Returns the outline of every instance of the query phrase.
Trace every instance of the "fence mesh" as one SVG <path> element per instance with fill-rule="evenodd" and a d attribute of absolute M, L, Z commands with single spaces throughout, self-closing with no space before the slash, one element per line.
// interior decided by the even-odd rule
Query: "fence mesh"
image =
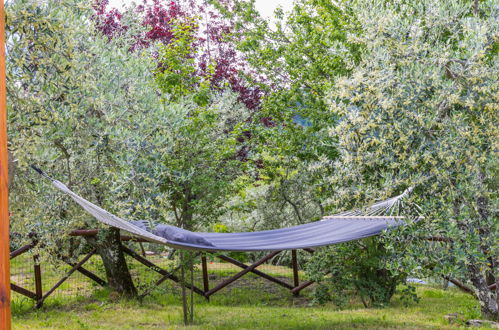
<path fill-rule="evenodd" d="M 124 254 L 134 283 L 139 294 L 162 293 L 180 294 L 180 286 L 168 279 L 158 284 L 163 275 L 147 267 L 133 257 Z M 165 247 L 152 244 L 132 242 L 124 242 L 123 244 L 157 266 L 171 273 L 180 278 L 179 261 L 179 252 Z M 212 296 L 236 294 L 240 292 L 253 293 L 260 296 L 267 295 L 289 294 L 289 290 L 252 273 L 248 273 L 222 289 Z M 80 272 L 76 271 L 54 291 L 46 301 L 53 299 L 89 297 L 103 287 Z M 35 293 L 34 256 L 30 251 L 11 259 L 11 283 Z M 226 281 L 239 272 L 244 268 L 222 260 L 215 255 L 207 254 L 206 256 L 209 286 L 209 290 Z M 284 251 L 255 269 L 294 286 L 290 251 Z M 47 293 L 50 289 L 69 272 L 72 266 L 61 262 L 42 262 L 40 266 L 41 272 L 43 294 Z M 101 258 L 97 255 L 93 255 L 82 267 L 106 281 L 105 271 Z M 232 252 L 225 255 L 249 266 L 267 253 L 248 253 Z M 204 291 L 204 285 L 201 258 L 198 254 L 194 268 L 194 285 Z M 305 254 L 300 256 L 298 265 L 300 282 L 306 281 L 306 277 L 302 269 L 300 260 Z M 28 299 L 14 290 L 11 297 L 14 302 Z M 84 255 L 80 255 L 79 260 L 83 259 Z"/>

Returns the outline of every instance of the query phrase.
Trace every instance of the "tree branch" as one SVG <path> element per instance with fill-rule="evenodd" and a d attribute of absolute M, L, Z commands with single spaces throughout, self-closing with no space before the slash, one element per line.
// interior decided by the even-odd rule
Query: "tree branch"
<path fill-rule="evenodd" d="M 453 279 L 447 276 L 443 276 L 444 279 L 452 283 L 461 290 L 466 293 L 470 294 L 476 298 L 478 298 L 477 297 L 473 289 L 469 287 L 460 281 L 456 279 Z"/>

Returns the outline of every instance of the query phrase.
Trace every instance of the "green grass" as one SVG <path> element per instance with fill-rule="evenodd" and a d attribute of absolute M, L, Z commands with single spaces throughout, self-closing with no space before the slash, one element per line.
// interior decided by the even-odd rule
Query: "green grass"
<path fill-rule="evenodd" d="M 458 329 L 462 324 L 449 325 L 444 318 L 445 314 L 457 312 L 463 314 L 464 319 L 479 318 L 479 305 L 472 297 L 455 289 L 443 290 L 428 286 L 417 286 L 417 292 L 421 302 L 405 306 L 397 294 L 386 308 L 365 309 L 360 302 L 354 299 L 342 310 L 333 305 L 311 306 L 311 288 L 305 289 L 302 297 L 293 297 L 289 291 L 252 274 L 247 274 L 235 283 L 212 296 L 210 302 L 196 296 L 195 324 L 188 328 L 195 329 L 348 329 L 354 328 L 373 329 Z M 142 301 L 117 299 L 105 289 L 99 289 L 90 281 L 81 276 L 75 276 L 52 296 L 47 299 L 42 309 L 34 310 L 32 301 L 17 294 L 13 294 L 12 307 L 14 329 L 148 329 L 152 328 L 165 329 L 183 328 L 180 300 L 180 289 L 170 281 L 165 282 L 149 296 Z M 144 290 L 158 279 L 159 275 L 130 260 L 129 266 L 139 290 Z M 208 266 L 211 280 L 210 286 L 239 271 L 238 267 L 225 263 L 210 262 Z M 22 256 L 13 263 L 13 278 L 31 289 L 30 277 L 23 273 L 31 269 L 29 256 Z M 69 268 L 56 269 L 43 265 L 44 292 Z M 260 270 L 290 282 L 291 269 L 279 266 L 263 265 Z M 92 258 L 84 267 L 102 275 L 103 270 L 98 258 Z M 171 262 L 159 256 L 150 256 L 150 260 L 167 269 L 174 267 Z M 202 284 L 198 268 L 196 283 L 201 288 Z"/>
<path fill-rule="evenodd" d="M 292 298 L 286 290 L 278 290 L 268 293 L 248 287 L 253 280 L 251 276 L 245 285 L 228 288 L 212 297 L 210 303 L 200 298 L 196 299 L 195 314 L 195 324 L 188 328 L 195 329 L 346 329 L 354 328 L 377 329 L 420 329 L 431 328 L 435 329 L 456 328 L 460 325 L 450 325 L 444 319 L 445 314 L 459 312 L 466 318 L 479 318 L 477 303 L 470 296 L 453 289 L 446 291 L 434 288 L 419 286 L 417 292 L 421 298 L 420 302 L 405 307 L 397 296 L 387 308 L 366 309 L 354 301 L 341 311 L 332 305 L 318 306 L 310 306 L 307 297 Z M 40 310 L 34 310 L 29 301 L 17 302 L 12 306 L 14 329 L 38 329 L 42 328 L 65 329 L 146 329 L 152 328 L 169 329 L 183 328 L 180 300 L 178 288 L 170 286 L 163 292 L 158 292 L 142 301 L 112 300 L 106 290 L 100 290 L 90 297 L 77 299 L 52 299 Z"/>

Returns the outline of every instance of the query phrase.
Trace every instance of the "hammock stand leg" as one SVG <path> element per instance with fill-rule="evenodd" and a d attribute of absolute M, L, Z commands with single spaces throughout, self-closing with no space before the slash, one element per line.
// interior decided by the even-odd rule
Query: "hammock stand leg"
<path fill-rule="evenodd" d="M 293 280 L 294 288 L 298 287 L 299 285 L 298 263 L 297 260 L 297 253 L 296 249 L 291 251 L 292 255 L 292 260 L 293 276 Z M 292 294 L 296 296 L 299 295 L 299 291 L 295 292 Z"/>
<path fill-rule="evenodd" d="M 158 286 L 166 280 L 169 279 L 171 279 L 172 274 L 170 274 L 169 272 L 168 275 L 163 275 L 159 280 L 155 282 L 154 287 L 156 287 Z M 152 292 L 154 288 L 150 288 L 139 295 L 139 298 L 143 298 Z M 197 290 L 200 290 L 193 286 L 195 292 L 199 294 L 204 296 L 204 293 L 200 294 Z M 180 266 L 172 270 L 172 273 L 173 273 L 179 270 L 180 268 Z M 196 257 L 200 254 L 199 253 L 194 256 L 195 257 Z M 188 286 L 189 287 L 190 287 L 189 283 Z"/>
<path fill-rule="evenodd" d="M 206 295 L 208 297 L 222 289 L 238 279 L 244 275 L 250 272 L 260 265 L 271 259 L 282 251 L 276 251 L 267 255 L 261 259 L 249 266 L 248 266 L 240 272 L 236 274 L 232 277 L 224 281 L 205 293 L 205 297 Z"/>
<path fill-rule="evenodd" d="M 146 257 L 146 252 L 142 243 L 142 242 L 139 241 L 138 243 L 141 249 L 142 255 L 144 257 Z"/>
<path fill-rule="evenodd" d="M 304 282 L 298 286 L 292 289 L 291 291 L 294 295 L 298 295 L 301 290 L 306 288 L 314 283 L 314 281 L 307 281 L 305 282 Z"/>
<path fill-rule="evenodd" d="M 76 270 L 85 276 L 91 279 L 100 285 L 104 287 L 108 285 L 106 281 L 102 279 L 90 271 L 85 268 L 81 266 Z M 75 268 L 76 264 L 67 260 L 63 260 L 65 263 Z"/>
<path fill-rule="evenodd" d="M 36 308 L 40 308 L 43 304 L 44 300 L 47 298 L 62 284 L 76 271 L 93 256 L 96 252 L 95 248 L 94 250 L 93 250 L 89 253 L 79 262 L 72 268 L 67 272 L 65 276 L 58 281 L 49 291 L 45 293 L 41 299 L 39 299 L 36 305 Z"/>
<path fill-rule="evenodd" d="M 169 279 L 177 283 L 183 282 L 178 277 L 163 269 L 141 256 L 139 254 L 125 246 L 122 246 L 123 252 L 124 252 L 132 257 L 147 267 L 164 276 L 155 283 L 158 285 L 164 281 L 164 280 Z M 186 287 L 193 290 L 196 293 L 204 297 L 205 293 L 201 289 L 189 283 L 187 282 Z M 150 292 L 147 293 L 140 296 L 145 296 Z"/>
<path fill-rule="evenodd" d="M 290 290 L 294 288 L 293 286 L 279 279 L 260 271 L 256 269 L 253 269 L 249 271 L 253 273 L 255 273 L 254 274 L 284 287 Z M 246 269 L 251 266 L 249 266 L 237 260 L 224 255 L 219 255 L 218 258 L 225 261 L 230 263 L 243 269 Z"/>
<path fill-rule="evenodd" d="M 204 292 L 210 291 L 209 290 L 209 281 L 208 270 L 206 254 L 202 254 L 204 255 L 201 258 L 202 265 L 203 283 L 203 288 Z M 206 299 L 209 300 L 209 297 L 205 296 Z"/>

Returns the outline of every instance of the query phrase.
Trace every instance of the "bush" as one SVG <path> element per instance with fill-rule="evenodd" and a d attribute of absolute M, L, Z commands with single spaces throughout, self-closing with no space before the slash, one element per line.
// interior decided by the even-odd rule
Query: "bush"
<path fill-rule="evenodd" d="M 344 305 L 351 294 L 359 295 L 365 307 L 378 307 L 387 305 L 395 292 L 397 286 L 405 281 L 407 274 L 403 273 L 396 273 L 387 269 L 386 264 L 389 258 L 383 245 L 378 238 L 369 238 L 361 241 L 342 244 L 318 250 L 307 265 L 306 269 L 310 279 L 319 283 L 314 293 L 315 302 L 320 303 L 332 301 L 339 306 Z M 407 294 L 413 296 L 413 290 L 404 290 Z"/>

